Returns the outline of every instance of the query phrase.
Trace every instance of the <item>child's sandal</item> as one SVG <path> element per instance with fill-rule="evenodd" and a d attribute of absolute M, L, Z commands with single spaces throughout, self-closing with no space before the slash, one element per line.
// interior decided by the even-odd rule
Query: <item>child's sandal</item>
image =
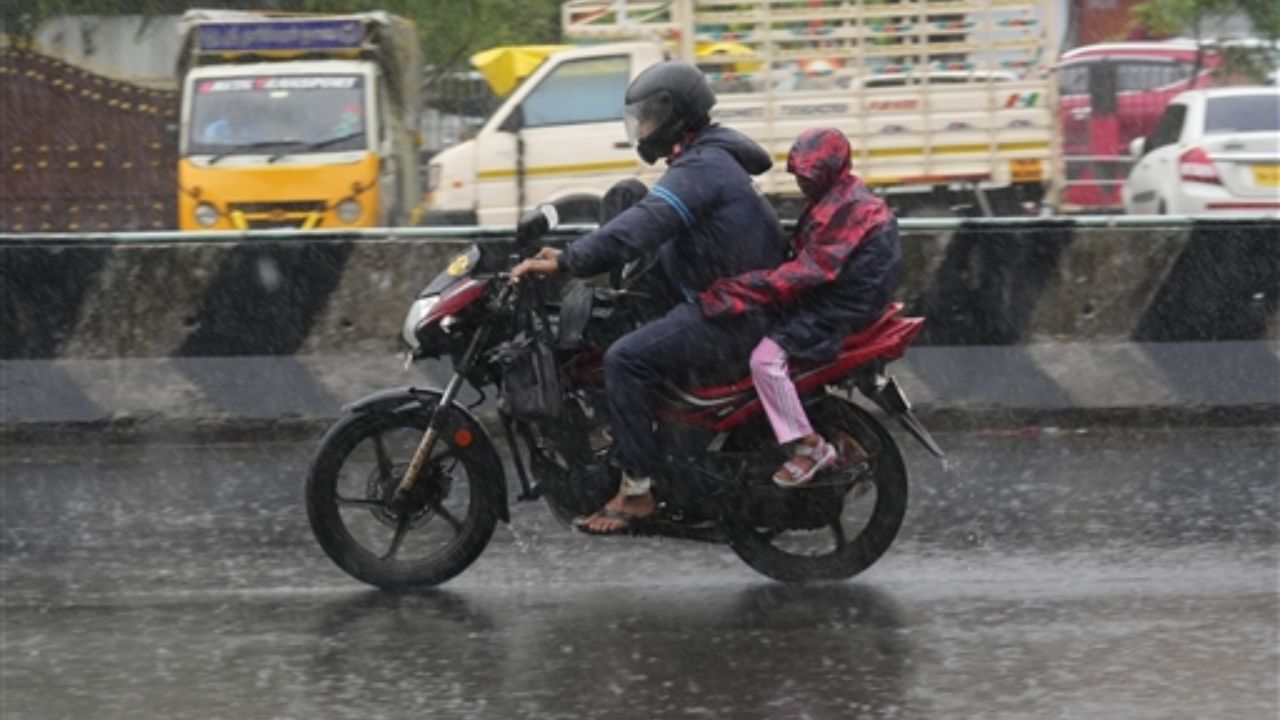
<path fill-rule="evenodd" d="M 816 445 L 812 446 L 801 443 L 797 444 L 793 450 L 793 459 L 787 460 L 779 470 L 771 478 L 776 485 L 783 488 L 791 488 L 806 484 L 821 471 L 835 464 L 839 456 L 834 446 L 824 440 Z M 802 457 L 812 461 L 812 465 L 806 470 L 801 468 L 795 461 L 794 457 Z"/>

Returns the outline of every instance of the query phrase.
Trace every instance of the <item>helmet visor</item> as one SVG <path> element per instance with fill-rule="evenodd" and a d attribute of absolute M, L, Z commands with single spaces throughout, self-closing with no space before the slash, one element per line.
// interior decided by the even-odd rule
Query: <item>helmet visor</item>
<path fill-rule="evenodd" d="M 671 118 L 674 107 L 670 93 L 663 91 L 626 105 L 624 113 L 624 123 L 628 140 L 635 147 Z"/>

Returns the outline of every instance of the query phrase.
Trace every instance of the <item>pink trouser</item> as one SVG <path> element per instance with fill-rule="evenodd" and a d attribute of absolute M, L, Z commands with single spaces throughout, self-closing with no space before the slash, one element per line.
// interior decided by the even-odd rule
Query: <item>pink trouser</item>
<path fill-rule="evenodd" d="M 752 377 L 763 406 L 779 443 L 784 444 L 812 434 L 813 431 L 788 372 L 788 360 L 785 350 L 767 336 L 755 347 L 750 359 Z"/>

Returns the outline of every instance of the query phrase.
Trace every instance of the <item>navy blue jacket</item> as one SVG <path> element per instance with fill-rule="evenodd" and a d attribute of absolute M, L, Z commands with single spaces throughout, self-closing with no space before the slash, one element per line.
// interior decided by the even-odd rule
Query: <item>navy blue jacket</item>
<path fill-rule="evenodd" d="M 774 210 L 752 185 L 751 176 L 764 172 L 773 165 L 768 153 L 758 144 L 734 130 L 714 124 L 703 130 L 670 163 L 667 171 L 643 199 L 594 232 L 570 244 L 559 257 L 562 268 L 579 277 L 600 274 L 657 248 L 666 273 L 691 298 L 719 278 L 776 266 L 785 259 L 785 245 Z"/>

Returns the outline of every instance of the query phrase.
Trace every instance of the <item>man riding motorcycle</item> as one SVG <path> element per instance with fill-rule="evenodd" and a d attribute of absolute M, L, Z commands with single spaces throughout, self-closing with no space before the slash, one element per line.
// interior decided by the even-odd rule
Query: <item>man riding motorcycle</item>
<path fill-rule="evenodd" d="M 609 415 L 614 438 L 612 462 L 623 471 L 618 493 L 602 508 L 580 523 L 588 533 L 611 534 L 626 531 L 655 511 L 650 479 L 659 469 L 658 442 L 654 432 L 654 389 L 663 379 L 677 377 L 691 370 L 737 363 L 755 347 L 768 327 L 763 312 L 709 320 L 704 318 L 696 297 L 718 279 L 778 266 L 785 258 L 785 246 L 774 210 L 755 189 L 750 177 L 767 171 L 773 164 L 766 150 L 737 131 L 711 123 L 708 113 L 717 100 L 702 73 L 692 64 L 669 60 L 642 71 L 627 89 L 625 119 L 628 137 L 646 163 L 666 158 L 668 169 L 643 199 L 594 232 L 559 250 L 547 247 L 512 270 L 513 283 L 528 273 L 551 274 L 562 271 L 581 277 L 599 274 L 656 250 L 667 274 L 687 299 L 663 316 L 625 335 L 610 346 L 604 360 Z"/>

